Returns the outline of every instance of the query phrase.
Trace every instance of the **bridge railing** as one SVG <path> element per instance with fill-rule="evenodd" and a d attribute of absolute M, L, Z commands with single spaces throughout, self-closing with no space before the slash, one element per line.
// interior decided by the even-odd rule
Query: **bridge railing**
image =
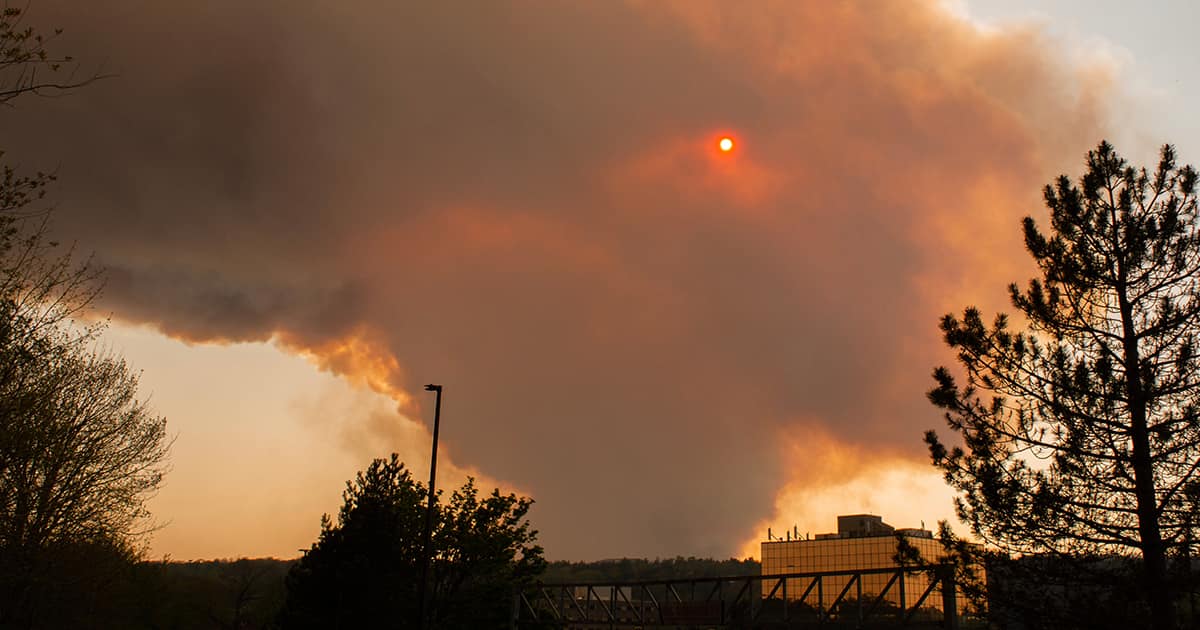
<path fill-rule="evenodd" d="M 519 628 L 549 627 L 562 628 L 642 628 L 655 627 L 798 628 L 831 626 L 859 628 L 870 625 L 939 627 L 955 630 L 959 627 L 958 595 L 953 572 L 949 566 L 919 571 L 896 568 L 640 581 L 537 584 L 520 592 L 513 599 L 515 626 Z"/>

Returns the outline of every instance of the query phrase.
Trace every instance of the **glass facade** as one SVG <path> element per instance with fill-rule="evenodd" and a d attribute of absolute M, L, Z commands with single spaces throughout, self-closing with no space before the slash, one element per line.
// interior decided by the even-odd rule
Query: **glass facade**
<path fill-rule="evenodd" d="M 944 557 L 945 553 L 940 543 L 925 529 L 895 529 L 882 521 L 881 517 L 868 514 L 838 516 L 838 533 L 818 534 L 814 539 L 789 537 L 782 541 L 768 534 L 771 539 L 761 545 L 762 572 L 763 576 L 800 573 L 833 572 L 897 568 L 898 535 L 918 551 L 925 561 L 935 563 Z M 813 578 L 788 578 L 782 586 L 778 580 L 763 580 L 763 597 L 799 602 L 816 609 L 827 610 L 847 588 L 841 601 L 853 601 L 861 597 L 872 602 L 883 592 L 885 602 L 897 607 L 912 608 L 930 586 L 931 580 L 923 571 L 905 575 L 888 586 L 895 574 L 862 575 L 856 583 L 853 576 L 837 576 L 823 577 L 818 581 Z M 921 604 L 921 608 L 941 610 L 943 604 L 940 588 L 935 587 Z"/>
<path fill-rule="evenodd" d="M 826 538 L 811 540 L 774 541 L 762 543 L 762 575 L 774 575 L 792 573 L 845 571 L 896 567 L 897 540 L 893 534 L 862 537 Z M 911 607 L 929 586 L 929 578 L 919 573 L 903 577 L 903 584 L 892 584 L 884 600 L 900 606 L 902 594 L 905 607 Z M 803 601 L 814 607 L 827 608 L 838 596 L 852 578 L 848 576 L 824 577 L 819 589 L 814 586 Z M 944 553 L 939 542 L 931 538 L 906 536 L 906 540 L 928 560 L 935 560 Z M 880 593 L 891 579 L 891 575 L 862 575 L 862 595 L 873 599 Z M 810 577 L 786 580 L 786 599 L 798 600 L 813 581 Z M 921 606 L 941 609 L 941 592 L 933 592 Z M 775 586 L 774 581 L 763 580 L 763 596 L 767 597 Z M 856 584 L 846 593 L 846 599 L 855 600 L 859 594 Z M 784 598 L 781 588 L 775 592 L 774 597 Z"/>

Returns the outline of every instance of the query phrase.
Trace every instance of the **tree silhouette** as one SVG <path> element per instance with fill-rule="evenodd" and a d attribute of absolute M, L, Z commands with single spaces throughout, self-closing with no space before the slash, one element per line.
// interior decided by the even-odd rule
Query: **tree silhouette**
<path fill-rule="evenodd" d="M 1172 554 L 1185 555 L 1191 545 L 1200 458 L 1200 370 L 1195 344 L 1200 326 L 1200 237 L 1195 190 L 1196 173 L 1190 166 L 1178 167 L 1172 146 L 1163 147 L 1157 170 L 1133 169 L 1105 141 L 1087 155 L 1086 172 L 1076 185 L 1063 175 L 1044 191 L 1052 232 L 1044 235 L 1032 218 L 1023 219 L 1024 242 L 1041 272 L 1023 291 L 1014 284 L 1009 287 L 1012 304 L 1022 314 L 1024 331 L 1014 331 L 1003 314 L 987 327 L 977 309 L 967 308 L 961 320 L 947 314 L 940 323 L 946 343 L 956 351 L 966 377 L 961 387 L 949 369 L 937 367 L 929 399 L 944 410 L 948 426 L 962 438 L 962 446 L 946 447 L 932 430 L 925 434 L 932 458 L 958 492 L 957 513 L 981 540 L 1007 553 L 1056 555 L 1061 561 L 1091 557 L 1093 570 L 1124 565 L 1118 556 L 1141 557 L 1141 585 L 1156 629 L 1174 628 L 1173 595 L 1166 562 Z"/>
<path fill-rule="evenodd" d="M 60 94 L 85 85 L 99 79 L 100 75 L 87 75 L 81 78 L 76 73 L 78 69 L 70 56 L 53 54 L 47 49 L 47 45 L 56 37 L 61 34 L 61 30 L 56 30 L 48 36 L 25 23 L 27 12 L 25 8 L 6 4 L 0 10 L 0 106 L 23 96 L 31 94 L 51 96 Z"/>
<path fill-rule="evenodd" d="M 168 450 L 164 419 L 153 414 L 136 396 L 138 377 L 120 358 L 96 350 L 95 344 L 102 325 L 75 321 L 88 311 L 99 290 L 97 270 L 87 261 L 80 263 L 50 238 L 48 212 L 35 207 L 54 178 L 50 173 L 23 175 L 5 164 L 0 175 L 0 627 L 67 626 L 96 614 L 102 586 L 138 556 L 138 545 L 146 531 L 144 502 L 160 483 Z M 48 39 L 23 23 L 23 8 L 0 8 L 0 105 L 10 105 L 20 97 L 58 92 L 88 82 L 54 77 L 68 59 L 52 57 L 45 48 Z"/>
<path fill-rule="evenodd" d="M 418 582 L 420 578 L 426 491 L 394 453 L 389 460 L 376 459 L 347 486 L 336 523 L 324 515 L 319 538 L 287 575 L 287 599 L 279 619 L 283 627 L 355 627 L 416 628 Z M 471 478 L 442 505 L 440 491 L 435 498 L 432 573 L 428 614 L 431 628 L 484 628 L 504 626 L 510 615 L 513 589 L 529 583 L 546 565 L 526 515 L 533 501 L 497 491 L 481 499 Z"/>

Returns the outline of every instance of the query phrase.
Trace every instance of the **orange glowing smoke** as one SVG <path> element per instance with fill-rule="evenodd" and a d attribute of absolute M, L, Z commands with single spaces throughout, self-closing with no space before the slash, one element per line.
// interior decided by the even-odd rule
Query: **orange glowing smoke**
<path fill-rule="evenodd" d="M 344 376 L 355 385 L 364 387 L 393 399 L 402 408 L 411 405 L 411 396 L 394 384 L 402 381 L 402 369 L 397 359 L 389 353 L 381 349 L 386 347 L 377 334 L 363 327 L 342 338 L 333 338 L 322 344 L 306 344 L 285 334 L 277 334 L 275 340 L 283 347 L 291 349 L 317 365 L 320 369 Z"/>

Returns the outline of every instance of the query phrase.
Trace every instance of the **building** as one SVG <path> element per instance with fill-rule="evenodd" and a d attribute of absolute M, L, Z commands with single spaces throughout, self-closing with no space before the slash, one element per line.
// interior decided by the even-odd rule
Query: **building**
<path fill-rule="evenodd" d="M 917 549 L 926 561 L 935 562 L 946 553 L 929 530 L 923 528 L 897 529 L 884 522 L 880 516 L 867 514 L 837 516 L 838 529 L 836 533 L 817 534 L 811 538 L 790 532 L 781 539 L 768 532 L 768 540 L 761 544 L 762 572 L 763 576 L 802 573 L 848 571 L 897 567 L 898 536 Z M 813 578 L 786 579 L 786 597 L 776 586 L 777 580 L 763 580 L 763 596 L 798 600 L 809 590 L 804 603 L 823 610 L 828 608 L 853 578 L 849 576 L 822 577 L 820 588 L 808 588 L 815 583 Z M 886 591 L 885 600 L 895 605 L 911 608 L 928 588 L 930 579 L 923 573 L 908 574 Z M 861 575 L 863 598 L 873 600 L 887 585 L 895 574 Z M 942 602 L 940 592 L 933 592 L 921 607 L 940 609 Z M 846 599 L 857 599 L 859 589 L 855 583 L 846 594 Z"/>

